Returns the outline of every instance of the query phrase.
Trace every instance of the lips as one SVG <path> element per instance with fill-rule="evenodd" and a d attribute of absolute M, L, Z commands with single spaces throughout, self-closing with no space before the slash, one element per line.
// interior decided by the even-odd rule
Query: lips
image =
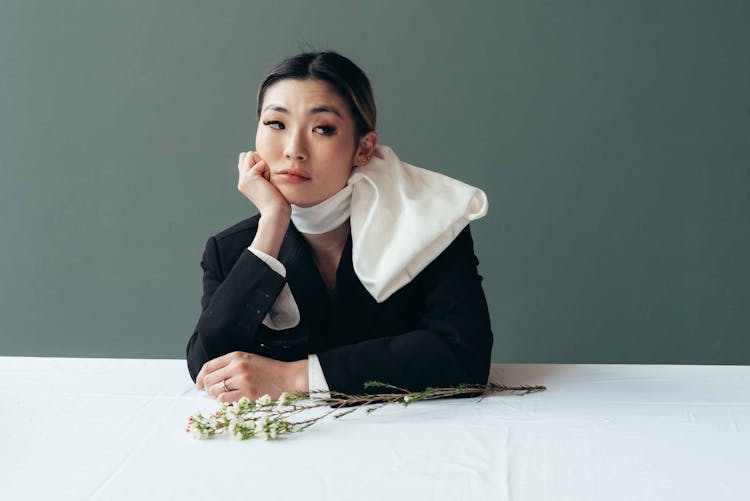
<path fill-rule="evenodd" d="M 285 169 L 278 172 L 277 171 L 277 175 L 285 175 L 294 176 L 305 179 L 310 179 L 310 176 L 305 172 L 301 170 L 297 169 Z"/>

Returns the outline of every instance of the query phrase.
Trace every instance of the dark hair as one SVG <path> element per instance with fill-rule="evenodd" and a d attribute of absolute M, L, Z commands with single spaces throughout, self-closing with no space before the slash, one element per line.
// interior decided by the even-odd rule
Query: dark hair
<path fill-rule="evenodd" d="M 285 59 L 274 68 L 265 78 L 261 84 L 257 96 L 257 112 L 260 117 L 265 92 L 271 85 L 283 79 L 309 79 L 322 81 L 331 85 L 348 105 L 349 110 L 355 121 L 355 144 L 368 132 L 375 130 L 376 120 L 376 108 L 369 80 L 362 70 L 349 59 L 333 51 L 322 51 L 320 52 L 305 52 Z"/>

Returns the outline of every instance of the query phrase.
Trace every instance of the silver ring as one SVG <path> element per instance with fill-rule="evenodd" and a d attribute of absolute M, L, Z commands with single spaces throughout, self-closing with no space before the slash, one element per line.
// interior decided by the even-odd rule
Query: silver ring
<path fill-rule="evenodd" d="M 221 381 L 221 385 L 223 390 L 223 392 L 228 392 L 230 391 L 227 387 L 225 383 L 226 379 L 225 379 Z"/>

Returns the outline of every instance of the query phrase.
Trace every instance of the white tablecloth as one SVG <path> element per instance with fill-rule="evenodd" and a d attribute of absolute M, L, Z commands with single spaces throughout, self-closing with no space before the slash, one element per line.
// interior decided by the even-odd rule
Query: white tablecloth
<path fill-rule="evenodd" d="M 236 441 L 227 436 L 201 442 L 184 433 L 185 420 L 196 410 L 213 411 L 220 405 L 193 386 L 183 360 L 157 360 L 0 357 L 0 500 L 166 500 L 212 499 L 379 500 L 387 499 L 472 500 L 738 500 L 750 500 L 750 366 L 569 365 L 494 365 L 491 380 L 507 384 L 545 384 L 548 391 L 524 396 L 497 395 L 484 398 L 418 402 L 408 407 L 389 405 L 369 414 L 359 410 L 339 420 L 327 419 L 304 431 L 276 441 Z"/>

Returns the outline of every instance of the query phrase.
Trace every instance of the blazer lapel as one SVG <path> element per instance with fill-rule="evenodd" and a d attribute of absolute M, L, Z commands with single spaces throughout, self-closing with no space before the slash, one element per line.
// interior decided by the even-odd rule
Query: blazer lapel
<path fill-rule="evenodd" d="M 336 275 L 336 286 L 332 303 L 332 309 L 333 313 L 327 341 L 330 345 L 353 343 L 366 338 L 366 334 L 375 327 L 374 319 L 378 310 L 378 303 L 363 286 L 353 269 L 352 250 L 352 238 L 350 233 L 342 253 Z"/>
<path fill-rule="evenodd" d="M 316 350 L 318 346 L 325 345 L 325 340 L 320 338 L 321 333 L 327 333 L 331 306 L 327 290 L 314 261 L 309 244 L 291 221 L 279 252 L 279 261 L 285 266 L 287 273 L 287 281 L 300 313 L 300 323 L 298 327 L 308 335 L 309 350 Z"/>
<path fill-rule="evenodd" d="M 353 269 L 352 254 L 352 237 L 350 233 L 345 244 L 336 273 L 336 287 L 331 299 L 313 257 L 311 248 L 303 236 L 291 222 L 282 244 L 278 258 L 287 269 L 287 280 L 300 312 L 300 328 L 308 337 L 308 345 L 309 353 L 315 353 L 319 350 L 333 345 L 352 343 L 362 339 L 367 339 L 369 331 L 373 329 L 379 305 L 362 284 Z"/>

